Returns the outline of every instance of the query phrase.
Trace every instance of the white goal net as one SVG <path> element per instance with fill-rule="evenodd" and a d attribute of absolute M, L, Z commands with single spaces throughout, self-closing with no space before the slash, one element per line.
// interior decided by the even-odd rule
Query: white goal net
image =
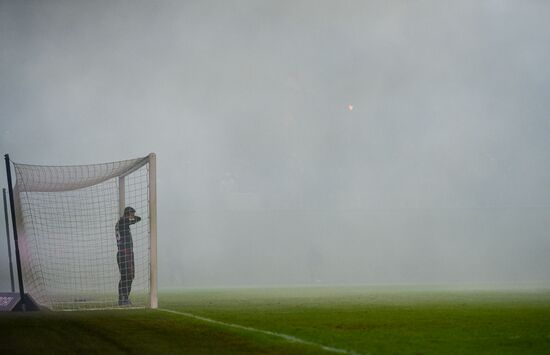
<path fill-rule="evenodd" d="M 123 161 L 100 164 L 73 166 L 43 166 L 14 163 L 16 178 L 14 193 L 22 268 L 25 290 L 40 304 L 54 310 L 99 309 L 118 307 L 156 307 L 156 191 L 155 180 L 156 159 L 154 153 L 146 157 Z M 132 209 L 141 220 L 130 213 Z"/>

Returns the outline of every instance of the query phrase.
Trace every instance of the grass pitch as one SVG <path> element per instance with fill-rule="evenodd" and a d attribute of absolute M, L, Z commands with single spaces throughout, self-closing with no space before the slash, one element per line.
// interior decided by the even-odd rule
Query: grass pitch
<path fill-rule="evenodd" d="M 398 353 L 403 354 L 485 354 L 489 353 L 550 354 L 550 287 L 504 289 L 492 288 L 410 287 L 371 287 L 254 288 L 228 289 L 189 289 L 166 291 L 160 293 L 160 307 L 224 323 L 218 323 L 183 315 L 151 310 L 90 311 L 86 312 L 48 312 L 17 314 L 0 314 L 0 326 L 4 338 L 0 345 L 0 353 L 116 353 L 161 354 L 185 353 L 194 354 L 237 354 L 250 353 L 273 354 L 304 354 L 331 353 L 320 346 L 326 346 L 349 353 L 370 354 Z M 282 338 L 284 334 L 306 342 L 302 343 Z"/>

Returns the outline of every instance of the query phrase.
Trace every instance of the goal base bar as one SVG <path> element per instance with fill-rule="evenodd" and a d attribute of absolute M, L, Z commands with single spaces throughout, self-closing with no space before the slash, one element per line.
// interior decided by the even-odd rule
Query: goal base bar
<path fill-rule="evenodd" d="M 0 294 L 0 312 L 19 311 L 38 311 L 42 309 L 29 294 L 24 294 L 22 299 L 20 293 L 2 292 Z"/>

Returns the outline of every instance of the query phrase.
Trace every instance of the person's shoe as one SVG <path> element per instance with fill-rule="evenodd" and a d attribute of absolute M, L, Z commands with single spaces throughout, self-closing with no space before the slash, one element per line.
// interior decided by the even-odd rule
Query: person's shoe
<path fill-rule="evenodd" d="M 119 300 L 118 303 L 119 306 L 131 306 L 132 304 L 133 303 L 129 300 Z"/>
<path fill-rule="evenodd" d="M 126 299 L 127 300 L 122 299 L 124 300 L 119 300 L 118 303 L 119 306 L 124 306 L 131 305 L 131 302 L 130 301 Z"/>

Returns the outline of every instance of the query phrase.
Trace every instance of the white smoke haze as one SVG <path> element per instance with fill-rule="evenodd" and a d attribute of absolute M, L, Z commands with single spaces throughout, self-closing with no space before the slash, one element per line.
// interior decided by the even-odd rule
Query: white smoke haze
<path fill-rule="evenodd" d="M 50 165 L 85 164 L 126 159 L 158 153 L 159 286 L 210 286 L 283 284 L 513 282 L 550 281 L 550 70 L 550 2 L 539 1 L 23 1 L 0 0 L 0 150 L 17 162 Z M 9 289 L 6 242 L 0 242 L 0 288 Z M 2 168 L 1 186 L 8 185 Z"/>

